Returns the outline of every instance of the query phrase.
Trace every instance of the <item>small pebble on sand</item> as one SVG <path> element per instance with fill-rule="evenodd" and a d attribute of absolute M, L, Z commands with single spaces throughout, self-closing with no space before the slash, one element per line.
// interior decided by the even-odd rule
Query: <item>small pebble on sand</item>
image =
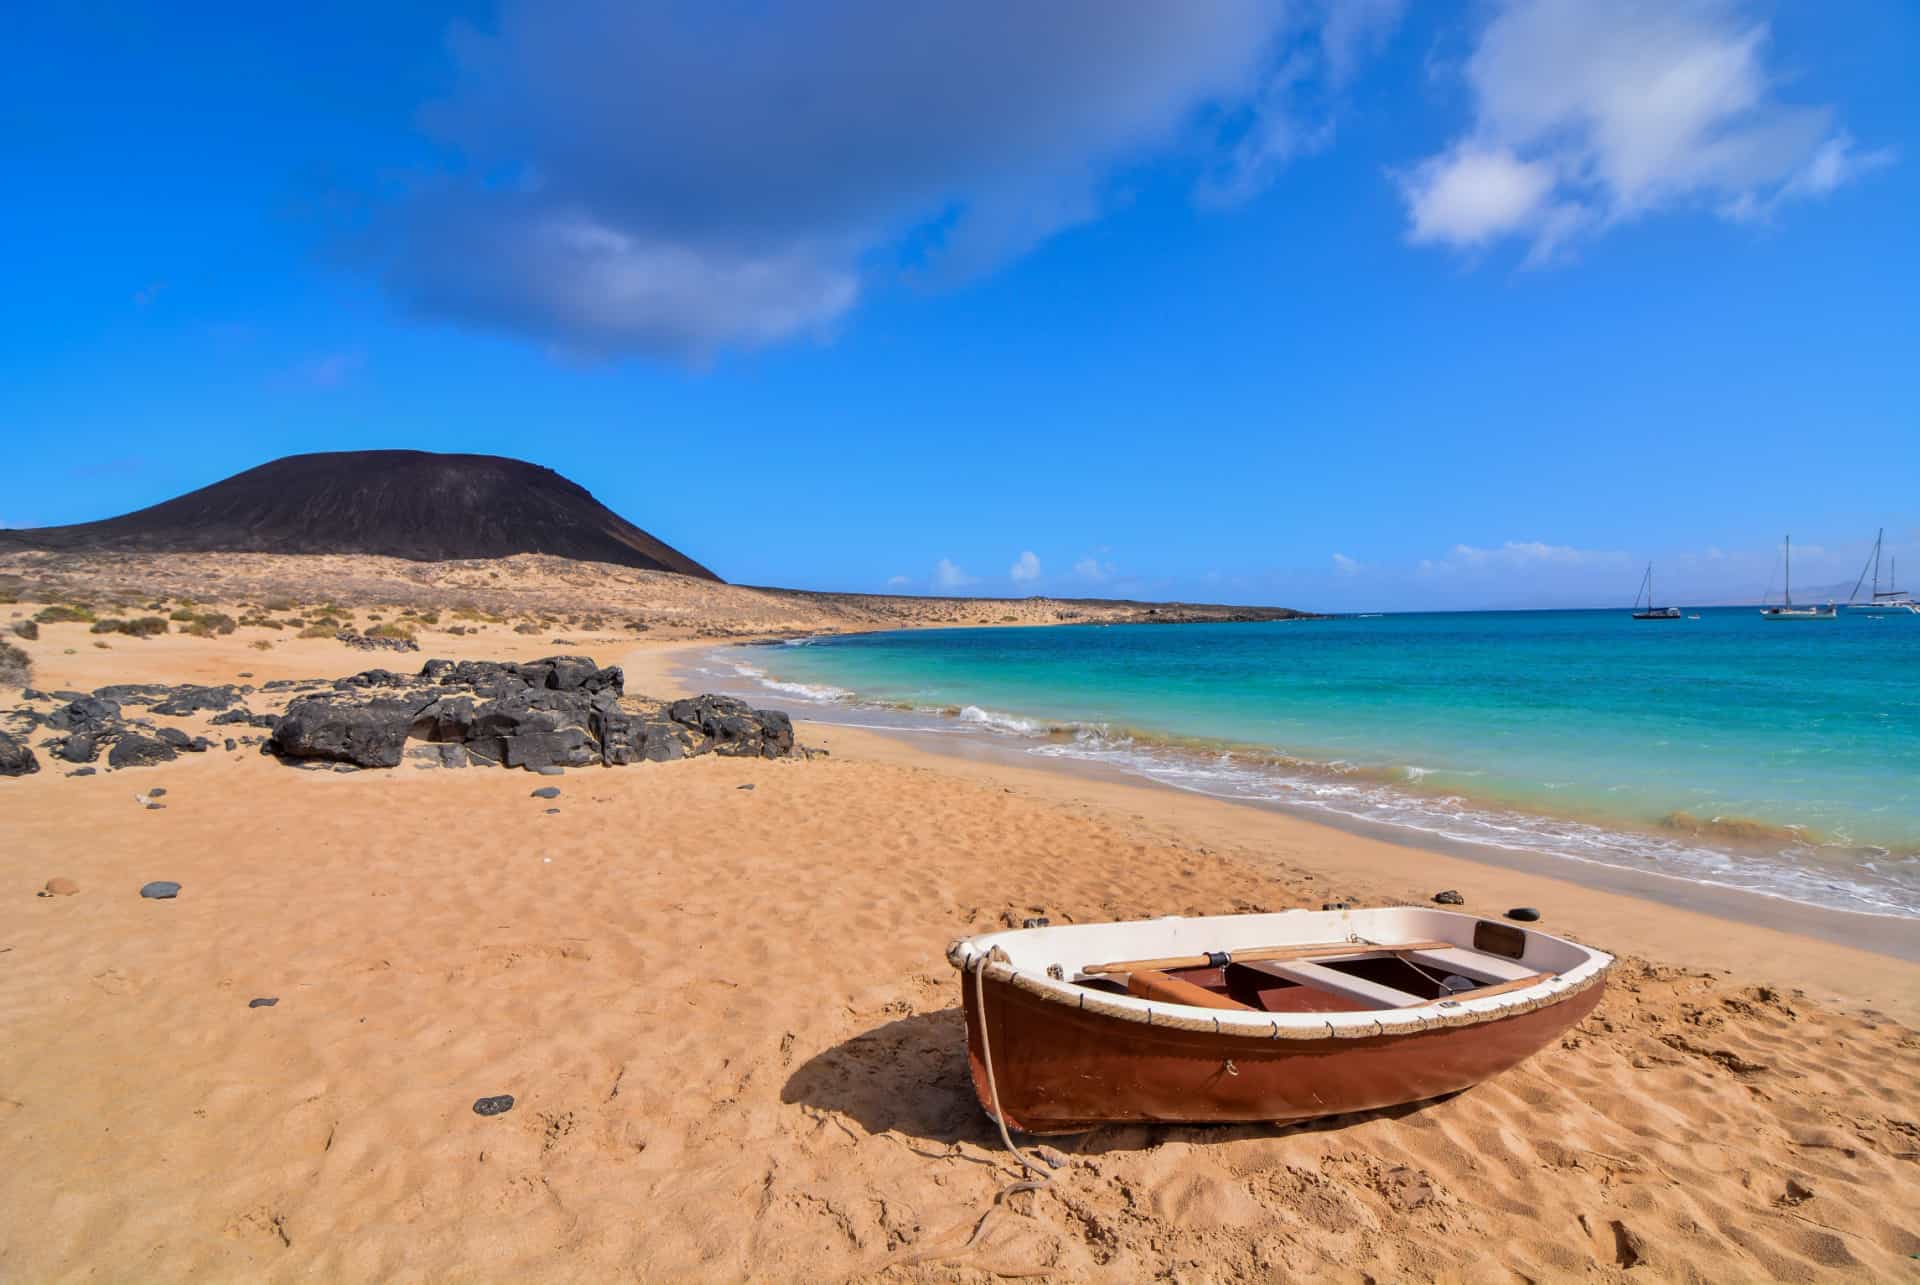
<path fill-rule="evenodd" d="M 56 896 L 72 896 L 78 893 L 79 887 L 73 880 L 62 877 L 55 877 L 47 881 L 39 895 L 43 897 Z"/>
<path fill-rule="evenodd" d="M 560 792 L 558 787 L 549 786 L 535 789 L 531 793 L 531 797 L 543 799 L 550 799 L 557 798 Z"/>
<path fill-rule="evenodd" d="M 249 1009 L 273 1007 L 279 1002 L 277 997 L 257 997 L 250 1000 L 248 1005 Z"/>
<path fill-rule="evenodd" d="M 143 885 L 140 891 L 140 896 L 149 899 L 170 899 L 176 897 L 182 887 L 179 883 L 171 881 L 154 881 Z"/>
<path fill-rule="evenodd" d="M 757 787 L 752 783 L 746 783 L 736 787 L 738 790 L 751 791 Z"/>
<path fill-rule="evenodd" d="M 1506 917 L 1519 922 L 1535 922 L 1541 918 L 1541 911 L 1531 907 L 1515 907 L 1506 912 Z"/>
<path fill-rule="evenodd" d="M 511 1109 L 515 1100 L 512 1095 L 498 1095 L 477 1099 L 472 1106 L 474 1113 L 484 1116 L 490 1116 L 502 1114 Z"/>

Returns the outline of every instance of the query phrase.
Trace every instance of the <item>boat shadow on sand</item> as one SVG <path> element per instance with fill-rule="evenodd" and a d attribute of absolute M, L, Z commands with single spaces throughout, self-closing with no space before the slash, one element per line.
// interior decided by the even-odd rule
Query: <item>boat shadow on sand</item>
<path fill-rule="evenodd" d="M 795 1068 L 782 1089 L 782 1103 L 812 1108 L 846 1128 L 846 1120 L 870 1134 L 894 1133 L 943 1147 L 964 1142 L 1000 1150 L 998 1131 L 977 1102 L 969 1076 L 965 1051 L 966 1029 L 962 1008 L 956 1006 L 890 1021 L 826 1049 Z M 1142 1150 L 1168 1141 L 1207 1144 L 1337 1130 L 1368 1120 L 1404 1118 L 1448 1100 L 1444 1097 L 1365 1112 L 1282 1123 L 1182 1125 L 1110 1124 L 1084 1134 L 1044 1139 L 1064 1151 L 1091 1155 Z"/>

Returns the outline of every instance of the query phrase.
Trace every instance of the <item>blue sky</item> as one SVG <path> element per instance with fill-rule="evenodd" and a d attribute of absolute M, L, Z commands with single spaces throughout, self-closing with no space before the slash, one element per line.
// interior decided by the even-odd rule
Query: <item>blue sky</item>
<path fill-rule="evenodd" d="M 1920 196 L 1918 8 L 1899 0 L 1848 3 L 1328 3 L 910 6 L 854 0 L 823 4 L 338 6 L 326 11 L 86 4 L 21 12 L 0 55 L 0 246 L 15 303 L 0 319 L 1 526 L 53 525 L 132 510 L 288 452 L 389 446 L 509 454 L 558 468 L 618 511 L 736 581 L 832 589 L 1189 597 L 1344 609 L 1599 604 L 1629 598 L 1649 557 L 1676 598 L 1721 602 L 1759 594 L 1791 530 L 1797 585 L 1850 584 L 1878 526 L 1920 579 Z"/>

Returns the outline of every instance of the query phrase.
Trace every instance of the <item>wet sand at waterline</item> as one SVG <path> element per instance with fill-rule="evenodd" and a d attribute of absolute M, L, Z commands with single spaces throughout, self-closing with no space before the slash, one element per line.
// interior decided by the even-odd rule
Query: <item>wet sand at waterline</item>
<path fill-rule="evenodd" d="M 56 769 L 0 784 L 0 1150 L 0 1274 L 9 1279 L 139 1278 L 988 1279 L 990 1274 L 1073 1278 L 1332 1279 L 1905 1279 L 1919 1250 L 1919 967 L 1898 959 L 1332 830 L 1295 818 L 1154 788 L 932 754 L 871 732 L 803 724 L 800 739 L 833 752 L 812 762 L 715 759 L 536 778 L 490 769 L 301 773 L 244 750 L 75 780 Z M 1046 1192 L 1012 1197 L 967 1256 L 949 1260 L 1013 1174 L 965 1076 L 957 980 L 941 957 L 951 938 L 1043 913 L 1056 922 L 1423 899 L 1458 887 L 1473 911 L 1532 903 L 1557 930 L 1623 955 L 1596 1016 L 1516 1070 L 1442 1102 L 1305 1127 L 1106 1128 L 1063 1146 L 1074 1158 Z M 228 640 L 162 639 L 102 651 L 36 646 L 36 687 L 334 675 L 421 659 L 368 657 L 319 638 L 254 652 Z M 435 641 L 434 654 L 515 658 L 577 649 L 627 666 L 631 692 L 671 694 L 674 652 L 509 636 Z M 141 883 L 177 879 L 176 901 L 141 901 Z M 512 1093 L 513 1110 L 484 1119 L 473 1101 Z M 75 881 L 77 896 L 34 897 L 55 876 Z M 135 797 L 164 786 L 162 811 Z"/>

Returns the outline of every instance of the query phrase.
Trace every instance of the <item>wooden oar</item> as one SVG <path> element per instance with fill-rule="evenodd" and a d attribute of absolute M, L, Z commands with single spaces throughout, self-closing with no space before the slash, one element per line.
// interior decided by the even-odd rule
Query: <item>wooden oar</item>
<path fill-rule="evenodd" d="M 1331 956 L 1405 952 L 1456 948 L 1458 942 L 1430 940 L 1401 943 L 1346 942 L 1245 949 L 1236 951 L 1178 957 L 1111 962 L 1086 966 L 1080 972 L 1091 975 L 1210 967 L 1219 963 L 1223 957 L 1230 962 L 1253 962 L 1295 960 Z"/>

